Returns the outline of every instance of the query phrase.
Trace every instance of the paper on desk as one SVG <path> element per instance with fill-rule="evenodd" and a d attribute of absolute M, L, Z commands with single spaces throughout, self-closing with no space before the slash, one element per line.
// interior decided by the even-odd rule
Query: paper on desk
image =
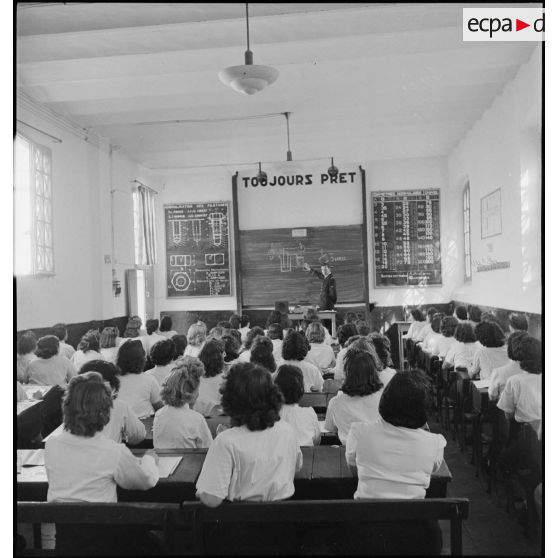
<path fill-rule="evenodd" d="M 17 414 L 18 415 L 22 413 L 22 412 L 40 402 L 42 400 L 25 400 L 17 403 L 17 408 L 16 406 Z"/>
<path fill-rule="evenodd" d="M 181 456 L 176 457 L 172 456 L 159 456 L 158 468 L 159 470 L 159 478 L 166 478 L 172 474 L 175 470 L 180 462 L 182 458 Z"/>
<path fill-rule="evenodd" d="M 37 466 L 45 464 L 44 457 L 44 450 L 42 449 L 31 450 L 17 450 L 18 456 L 21 460 L 22 467 L 29 466 Z"/>
<path fill-rule="evenodd" d="M 471 382 L 475 385 L 475 387 L 478 389 L 489 388 L 490 386 L 490 379 L 486 380 L 480 380 Z"/>
<path fill-rule="evenodd" d="M 26 394 L 28 399 L 34 399 L 33 396 L 36 392 L 39 392 L 43 398 L 47 391 L 49 391 L 52 386 L 45 386 L 30 384 L 22 386 Z"/>
<path fill-rule="evenodd" d="M 321 432 L 324 433 L 328 433 L 332 432 L 328 430 L 325 428 L 325 420 L 323 421 L 318 421 L 319 427 Z"/>
<path fill-rule="evenodd" d="M 40 466 L 23 468 L 17 476 L 17 482 L 48 482 L 45 465 Z"/>

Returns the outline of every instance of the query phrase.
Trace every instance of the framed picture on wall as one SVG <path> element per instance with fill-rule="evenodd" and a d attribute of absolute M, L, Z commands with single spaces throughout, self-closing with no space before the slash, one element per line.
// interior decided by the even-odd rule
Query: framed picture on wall
<path fill-rule="evenodd" d="M 498 189 L 481 198 L 481 238 L 483 239 L 498 235 L 502 233 L 501 197 L 501 189 Z"/>

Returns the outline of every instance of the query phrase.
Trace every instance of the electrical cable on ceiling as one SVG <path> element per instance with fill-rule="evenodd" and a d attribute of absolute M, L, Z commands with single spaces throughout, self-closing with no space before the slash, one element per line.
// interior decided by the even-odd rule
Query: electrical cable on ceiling
<path fill-rule="evenodd" d="M 224 122 L 241 121 L 245 120 L 267 118 L 283 116 L 286 114 L 282 112 L 280 113 L 272 113 L 257 115 L 253 115 L 234 117 L 208 118 L 194 119 L 177 119 L 160 121 L 138 122 L 129 124 L 132 126 L 143 126 L 156 125 L 175 124 L 198 123 L 215 123 Z"/>

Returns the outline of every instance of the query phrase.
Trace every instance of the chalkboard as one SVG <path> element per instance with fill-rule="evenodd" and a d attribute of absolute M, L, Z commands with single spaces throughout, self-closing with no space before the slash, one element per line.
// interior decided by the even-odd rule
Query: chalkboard
<path fill-rule="evenodd" d="M 242 301 L 244 306 L 272 306 L 274 301 L 288 300 L 290 304 L 305 302 L 318 305 L 321 283 L 314 275 L 304 271 L 303 266 L 306 261 L 311 267 L 319 269 L 319 257 L 325 254 L 329 255 L 332 272 L 335 278 L 338 296 L 337 303 L 362 302 L 365 298 L 363 255 L 362 225 L 343 226 L 253 230 L 240 232 L 241 271 L 242 275 Z"/>
<path fill-rule="evenodd" d="M 165 205 L 166 253 L 167 277 L 167 298 L 231 295 L 230 243 L 229 238 L 229 202 L 207 202 L 205 203 L 196 203 Z"/>
<path fill-rule="evenodd" d="M 440 242 L 440 189 L 421 189 L 419 190 L 386 191 L 372 192 L 372 204 L 375 270 L 375 287 L 412 286 L 428 287 L 442 284 Z"/>

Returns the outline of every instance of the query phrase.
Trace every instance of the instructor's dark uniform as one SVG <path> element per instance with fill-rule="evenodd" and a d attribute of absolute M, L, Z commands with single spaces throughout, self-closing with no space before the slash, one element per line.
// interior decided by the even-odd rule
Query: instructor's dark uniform
<path fill-rule="evenodd" d="M 311 272 L 322 281 L 322 283 L 319 301 L 319 310 L 333 310 L 337 300 L 337 296 L 335 280 L 331 272 L 326 278 L 321 272 L 311 268 Z"/>

